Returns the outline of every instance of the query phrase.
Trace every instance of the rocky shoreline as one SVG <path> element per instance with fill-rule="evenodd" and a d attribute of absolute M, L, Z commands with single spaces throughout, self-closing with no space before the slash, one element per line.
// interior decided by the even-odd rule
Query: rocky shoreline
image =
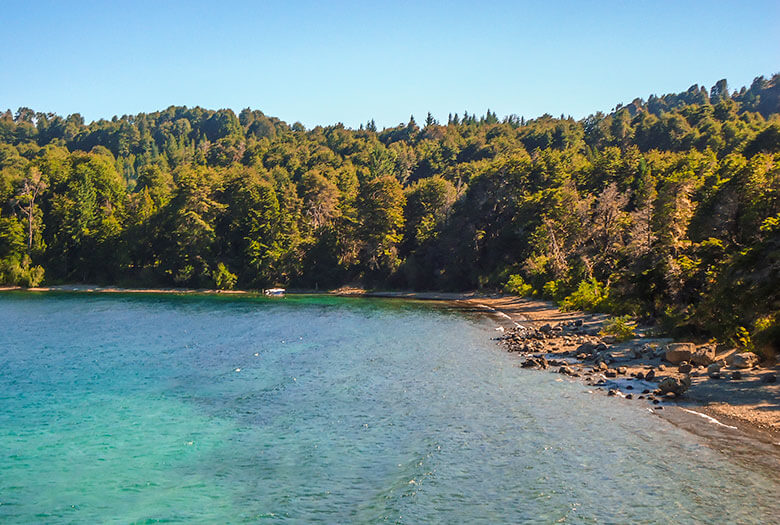
<path fill-rule="evenodd" d="M 512 325 L 499 328 L 504 334 L 495 338 L 508 352 L 517 354 L 522 368 L 546 370 L 582 380 L 585 384 L 603 390 L 607 395 L 647 403 L 650 410 L 663 410 L 665 405 L 692 406 L 714 417 L 736 421 L 768 433 L 772 442 L 780 443 L 780 386 L 777 382 L 777 366 L 762 367 L 755 354 L 738 352 L 711 344 L 677 343 L 667 338 L 654 338 L 641 333 L 637 337 L 621 342 L 601 332 L 604 317 L 585 314 L 559 314 L 560 321 L 542 322 L 523 315 L 519 321 L 490 306 L 479 304 L 483 307 L 503 315 L 512 321 Z"/>

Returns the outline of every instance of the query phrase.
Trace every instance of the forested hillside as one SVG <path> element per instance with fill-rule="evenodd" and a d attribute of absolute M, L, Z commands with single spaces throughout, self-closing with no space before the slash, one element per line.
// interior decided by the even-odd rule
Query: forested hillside
<path fill-rule="evenodd" d="M 41 283 L 80 282 L 159 286 L 263 288 L 272 285 L 324 289 L 355 281 L 374 287 L 449 290 L 500 288 L 552 298 L 569 307 L 631 313 L 656 321 L 661 327 L 730 340 L 745 346 L 777 344 L 780 309 L 780 74 L 768 79 L 759 76 L 750 87 L 732 92 L 722 80 L 709 90 L 695 85 L 683 93 L 638 99 L 607 114 L 597 113 L 582 120 L 546 115 L 529 121 L 515 116 L 452 114 L 446 123 L 429 118 L 379 131 L 372 121 L 355 131 L 339 125 L 308 130 L 246 108 L 239 113 L 182 107 L 88 123 L 78 114 L 63 117 L 23 108 L 0 117 L 0 282 L 27 286 Z"/>

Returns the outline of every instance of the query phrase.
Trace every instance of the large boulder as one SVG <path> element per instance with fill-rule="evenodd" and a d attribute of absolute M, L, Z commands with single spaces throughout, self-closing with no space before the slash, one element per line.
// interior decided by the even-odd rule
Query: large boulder
<path fill-rule="evenodd" d="M 659 383 L 658 388 L 661 394 L 672 392 L 677 396 L 681 396 L 687 391 L 691 384 L 691 380 L 689 376 L 684 376 L 679 379 L 672 377 L 668 377 L 664 379 Z"/>
<path fill-rule="evenodd" d="M 696 349 L 691 356 L 690 361 L 691 364 L 699 366 L 707 366 L 715 361 L 716 349 L 715 345 L 705 345 Z"/>
<path fill-rule="evenodd" d="M 734 353 L 730 355 L 727 359 L 727 363 L 731 366 L 735 368 L 751 368 L 758 364 L 758 357 L 756 354 L 749 352 L 744 352 L 740 353 Z"/>
<path fill-rule="evenodd" d="M 690 362 L 695 350 L 695 345 L 692 343 L 672 343 L 666 346 L 664 357 L 667 361 L 674 364 L 678 364 L 684 361 Z"/>

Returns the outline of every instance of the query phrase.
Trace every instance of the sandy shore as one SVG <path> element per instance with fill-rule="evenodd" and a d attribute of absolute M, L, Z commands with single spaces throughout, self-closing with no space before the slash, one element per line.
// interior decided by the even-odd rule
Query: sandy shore
<path fill-rule="evenodd" d="M 762 441 L 780 446 L 780 383 L 768 384 L 760 379 L 769 372 L 778 375 L 780 367 L 741 370 L 740 380 L 712 379 L 700 369 L 691 372 L 691 387 L 682 397 L 675 399 L 662 398 L 655 405 L 640 393 L 643 385 L 651 388 L 665 377 L 681 377 L 676 365 L 665 363 L 660 357 L 637 356 L 635 350 L 640 346 L 650 345 L 661 347 L 672 340 L 649 337 L 642 334 L 635 339 L 618 344 L 609 344 L 609 351 L 617 360 L 613 367 L 623 369 L 621 375 L 610 380 L 585 360 L 576 358 L 576 350 L 583 342 L 600 341 L 598 333 L 608 315 L 577 312 L 562 312 L 549 302 L 496 294 L 428 292 L 369 291 L 355 287 L 344 287 L 327 292 L 298 290 L 287 293 L 323 293 L 344 296 L 380 297 L 448 302 L 462 308 L 492 316 L 505 334 L 520 326 L 534 331 L 548 324 L 554 327 L 578 325 L 576 333 L 553 332 L 532 352 L 517 353 L 519 356 L 544 355 L 555 363 L 557 358 L 577 373 L 579 380 L 607 391 L 614 390 L 619 398 L 646 403 L 653 409 L 673 406 L 699 417 L 708 417 L 723 429 L 737 428 L 759 437 Z M 128 293 L 163 294 L 214 294 L 255 295 L 262 292 L 241 290 L 231 291 L 170 288 L 145 288 L 131 289 L 108 286 L 86 285 L 59 285 L 28 289 L 32 292 Z M 650 369 L 656 374 L 652 382 L 639 381 L 634 377 L 640 372 L 645 375 Z M 22 290 L 18 287 L 0 287 L 0 291 Z M 680 419 L 679 414 L 663 414 L 672 420 Z M 551 366 L 550 371 L 557 371 L 559 366 Z"/>

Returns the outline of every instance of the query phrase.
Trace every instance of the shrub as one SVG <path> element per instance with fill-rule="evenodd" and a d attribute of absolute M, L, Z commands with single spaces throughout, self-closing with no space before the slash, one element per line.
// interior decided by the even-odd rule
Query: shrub
<path fill-rule="evenodd" d="M 562 280 L 553 280 L 545 283 L 543 287 L 543 293 L 545 297 L 555 300 L 559 300 L 562 296 L 563 292 L 564 284 Z"/>
<path fill-rule="evenodd" d="M 231 273 L 224 264 L 220 262 L 212 274 L 216 287 L 221 290 L 232 290 L 236 284 L 237 278 L 236 274 Z"/>
<path fill-rule="evenodd" d="M 41 266 L 32 266 L 29 257 L 24 256 L 21 263 L 17 257 L 10 257 L 0 260 L 0 284 L 17 285 L 25 287 L 35 287 L 41 284 L 44 278 L 44 268 Z"/>
<path fill-rule="evenodd" d="M 768 315 L 757 319 L 754 323 L 753 342 L 757 353 L 764 358 L 770 358 L 774 355 L 780 353 L 780 312 L 775 312 L 774 315 Z"/>
<path fill-rule="evenodd" d="M 609 291 L 607 287 L 595 279 L 591 278 L 590 280 L 581 281 L 576 290 L 562 300 L 561 304 L 561 308 L 566 311 L 575 310 L 581 310 L 596 311 L 607 307 L 607 302 L 609 298 Z"/>
<path fill-rule="evenodd" d="M 523 297 L 531 295 L 533 292 L 533 288 L 530 284 L 526 283 L 522 277 L 517 274 L 512 274 L 509 278 L 504 287 L 505 292 Z"/>
<path fill-rule="evenodd" d="M 614 317 L 607 320 L 604 324 L 599 334 L 603 336 L 614 336 L 618 342 L 629 340 L 635 336 L 635 331 L 637 326 L 636 322 L 632 321 L 630 316 L 626 316 Z"/>

